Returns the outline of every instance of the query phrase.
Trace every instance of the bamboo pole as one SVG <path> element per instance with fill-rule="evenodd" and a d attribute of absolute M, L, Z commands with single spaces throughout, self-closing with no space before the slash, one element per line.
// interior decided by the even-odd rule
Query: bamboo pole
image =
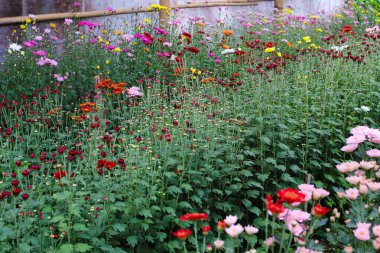
<path fill-rule="evenodd" d="M 56 20 L 70 18 L 87 18 L 105 16 L 127 14 L 146 12 L 152 11 L 147 8 L 143 8 L 137 9 L 131 8 L 129 9 L 118 9 L 111 12 L 109 11 L 91 11 L 71 13 L 70 12 L 64 13 L 56 13 L 36 15 L 36 20 L 39 21 Z M 217 2 L 195 3 L 191 3 L 183 5 L 171 6 L 172 9 L 200 8 L 205 7 L 211 7 L 234 6 L 256 6 L 258 1 L 253 2 L 241 2 L 235 3 Z M 8 17 L 0 18 L 0 25 L 14 24 L 23 22 L 30 17 L 28 16 L 17 16 L 13 17 Z"/>

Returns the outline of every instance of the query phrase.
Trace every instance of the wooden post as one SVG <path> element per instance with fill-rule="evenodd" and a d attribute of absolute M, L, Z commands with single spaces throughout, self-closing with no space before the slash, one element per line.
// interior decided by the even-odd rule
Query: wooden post
<path fill-rule="evenodd" d="M 102 96 L 102 90 L 99 88 L 95 88 L 95 99 L 96 107 L 99 108 L 103 108 L 104 106 L 104 104 Z M 100 74 L 94 77 L 94 81 L 95 85 L 99 83 L 103 80 L 103 76 L 104 75 Z"/>
<path fill-rule="evenodd" d="M 284 0 L 274 0 L 274 8 L 278 10 L 275 10 L 275 14 L 277 14 L 282 13 L 282 12 L 284 8 Z"/>
<path fill-rule="evenodd" d="M 160 24 L 161 22 L 166 23 L 168 19 L 168 16 L 165 10 L 160 10 L 159 13 L 159 20 Z M 165 6 L 169 8 L 170 8 L 171 4 L 170 6 L 170 0 L 160 0 L 159 2 L 161 6 Z"/>

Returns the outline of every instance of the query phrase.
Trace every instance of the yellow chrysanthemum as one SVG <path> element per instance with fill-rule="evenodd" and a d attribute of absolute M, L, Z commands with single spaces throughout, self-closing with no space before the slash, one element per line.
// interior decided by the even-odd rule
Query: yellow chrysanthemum
<path fill-rule="evenodd" d="M 144 18 L 144 22 L 145 22 L 150 25 L 152 25 L 152 21 L 150 19 L 146 18 Z"/>
<path fill-rule="evenodd" d="M 269 47 L 271 48 L 266 48 L 264 51 L 264 52 L 269 53 L 274 52 L 276 49 L 276 47 Z"/>
<path fill-rule="evenodd" d="M 310 43 L 311 41 L 311 40 L 310 36 L 307 36 L 303 37 L 303 39 L 306 43 Z"/>

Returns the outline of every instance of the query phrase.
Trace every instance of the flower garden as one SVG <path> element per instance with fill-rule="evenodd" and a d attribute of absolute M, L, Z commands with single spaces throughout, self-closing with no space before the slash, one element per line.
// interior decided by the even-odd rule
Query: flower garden
<path fill-rule="evenodd" d="M 357 2 L 354 6 L 332 14 L 295 16 L 290 8 L 271 18 L 255 13 L 236 13 L 229 22 L 213 21 L 199 17 L 177 18 L 178 11 L 154 4 L 144 18 L 125 20 L 124 26 L 118 27 L 107 18 L 101 23 L 81 19 L 67 19 L 63 22 L 39 24 L 33 15 L 12 32 L 8 50 L 1 64 L 0 139 L 0 252 L 252 252 L 351 252 L 366 253 L 380 251 L 380 162 L 380 56 L 380 10 L 375 1 Z M 170 18 L 163 23 L 156 19 L 159 10 L 167 12 Z"/>

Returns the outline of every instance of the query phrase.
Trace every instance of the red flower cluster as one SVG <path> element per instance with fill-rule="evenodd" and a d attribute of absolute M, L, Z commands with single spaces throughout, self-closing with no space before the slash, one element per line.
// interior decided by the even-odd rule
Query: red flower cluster
<path fill-rule="evenodd" d="M 186 214 L 180 217 L 181 220 L 184 221 L 202 221 L 207 219 L 208 218 L 208 214 L 204 213 L 188 213 L 190 214 Z"/>
<path fill-rule="evenodd" d="M 98 160 L 98 163 L 97 168 L 99 169 L 104 167 L 109 170 L 112 170 L 117 164 L 117 162 L 110 161 L 106 160 Z"/>
<path fill-rule="evenodd" d="M 182 240 L 186 240 L 188 237 L 189 236 L 191 235 L 191 231 L 192 230 L 188 229 L 181 228 L 181 229 L 175 232 L 173 232 L 173 235 L 179 239 Z"/>

